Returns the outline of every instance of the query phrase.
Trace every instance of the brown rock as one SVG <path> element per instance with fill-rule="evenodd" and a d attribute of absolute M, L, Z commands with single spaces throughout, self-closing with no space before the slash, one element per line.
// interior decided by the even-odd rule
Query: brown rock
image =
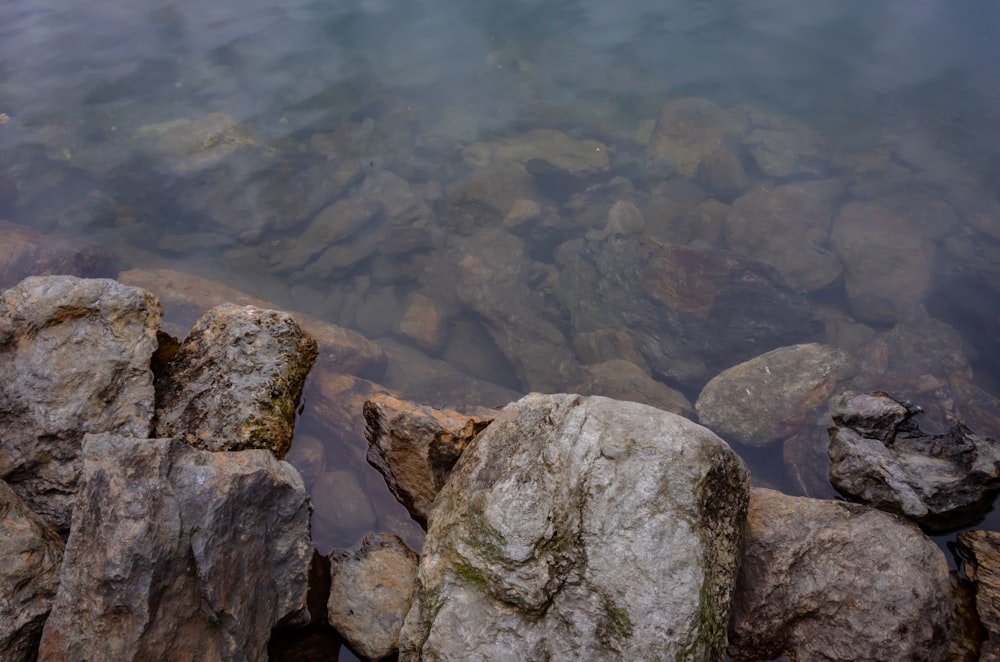
<path fill-rule="evenodd" d="M 111 277 L 117 270 L 117 260 L 109 251 L 98 246 L 49 236 L 26 227 L 0 220 L 0 234 L 4 238 L 0 245 L 0 287 L 11 287 L 28 276 L 66 274 L 82 277 Z"/>
<path fill-rule="evenodd" d="M 986 631 L 986 638 L 982 645 L 980 656 L 981 662 L 994 662 L 1000 659 L 1000 532 L 978 530 L 959 533 L 957 537 L 958 550 L 965 562 L 965 573 L 976 586 L 976 610 L 983 627 Z"/>
<path fill-rule="evenodd" d="M 775 491 L 752 488 L 743 557 L 736 588 L 728 654 L 737 662 L 770 660 L 784 655 L 793 660 L 839 661 L 844 660 L 894 661 L 904 659 L 930 662 L 945 659 L 952 631 L 951 590 L 947 564 L 941 550 L 913 524 L 883 512 L 859 505 L 786 496 Z"/>
<path fill-rule="evenodd" d="M 547 170 L 583 177 L 607 172 L 610 168 L 607 146 L 595 140 L 579 140 L 553 129 L 537 129 L 505 139 L 493 147 L 495 159 L 507 160 L 526 165 L 538 163 Z"/>
<path fill-rule="evenodd" d="M 157 417 L 154 436 L 179 438 L 196 447 L 215 451 L 268 448 L 281 460 L 289 449 L 305 379 L 316 358 L 316 342 L 286 313 L 247 306 L 221 305 L 204 314 L 157 380 Z"/>
<path fill-rule="evenodd" d="M 150 360 L 157 347 L 156 335 L 162 308 L 151 293 L 107 279 L 84 280 L 69 276 L 30 277 L 0 295 L 0 373 L 6 377 L 0 383 L 0 478 L 4 479 L 32 509 L 63 534 L 68 529 L 77 487 L 80 447 L 85 432 L 107 432 L 149 437 L 154 405 Z"/>
<path fill-rule="evenodd" d="M 314 509 L 313 526 L 313 536 L 319 545 L 340 547 L 353 544 L 360 535 L 370 532 L 376 524 L 376 515 L 369 498 L 361 484 L 352 472 L 341 470 L 332 470 L 319 474 L 313 486 L 311 496 Z"/>
<path fill-rule="evenodd" d="M 118 278 L 123 283 L 148 289 L 159 297 L 168 308 L 172 317 L 187 325 L 191 324 L 209 308 L 228 303 L 270 309 L 276 308 L 272 303 L 256 298 L 212 280 L 168 269 L 134 269 L 119 273 Z M 375 377 L 380 376 L 386 365 L 386 356 L 378 346 L 355 332 L 301 313 L 296 313 L 295 317 L 305 331 L 318 341 L 319 359 L 332 365 L 338 372 Z"/>
<path fill-rule="evenodd" d="M 694 178 L 702 161 L 722 146 L 731 145 L 741 138 L 747 128 L 746 118 L 740 114 L 724 110 L 707 99 L 693 97 L 674 100 L 666 103 L 660 110 L 655 128 L 647 145 L 644 156 L 647 166 L 656 172 L 666 175 L 676 172 L 684 177 Z"/>
<path fill-rule="evenodd" d="M 626 360 L 614 359 L 585 367 L 589 377 L 573 391 L 585 395 L 599 395 L 619 400 L 637 402 L 655 407 L 659 409 L 694 419 L 694 408 L 688 399 L 681 393 L 654 379 L 641 367 Z"/>
<path fill-rule="evenodd" d="M 331 587 L 328 604 L 330 622 L 357 653 L 370 660 L 381 659 L 398 652 L 399 634 L 412 599 L 413 583 L 417 573 L 418 557 L 397 536 L 386 534 L 374 534 L 365 537 L 360 548 L 355 550 L 337 550 L 330 554 L 331 574 Z"/>
<path fill-rule="evenodd" d="M 424 295 L 418 292 L 411 297 L 409 304 L 398 326 L 398 332 L 403 336 L 414 342 L 417 346 L 426 352 L 434 354 L 442 349 L 446 337 L 443 321 L 433 301 Z"/>
<path fill-rule="evenodd" d="M 841 274 L 842 266 L 839 258 L 827 248 L 832 220 L 844 188 L 838 179 L 802 182 L 770 187 L 758 186 L 733 203 L 725 225 L 725 237 L 731 249 L 760 259 L 774 266 L 792 286 L 808 291 L 820 289 L 834 282 Z"/>
<path fill-rule="evenodd" d="M 365 433 L 369 443 L 368 460 L 384 477 L 390 490 L 422 526 L 426 527 L 431 505 L 461 454 L 474 437 L 492 421 L 492 414 L 485 410 L 470 415 L 451 410 L 440 410 L 387 396 L 378 396 L 364 403 L 364 417 L 367 424 Z"/>
<path fill-rule="evenodd" d="M 731 149 L 719 148 L 708 154 L 699 164 L 696 179 L 711 196 L 727 202 L 731 201 L 741 195 L 750 185 L 749 179 L 738 156 Z"/>
<path fill-rule="evenodd" d="M 257 450 L 229 453 L 202 452 L 176 440 L 89 435 L 84 445 L 80 501 L 74 513 L 59 588 L 42 636 L 39 660 L 198 660 L 208 662 L 228 660 L 266 661 L 271 628 L 305 610 L 309 564 L 313 550 L 309 534 L 309 500 L 298 474 L 289 464 L 277 461 L 270 452 Z"/>
<path fill-rule="evenodd" d="M 383 205 L 378 201 L 354 196 L 337 201 L 321 210 L 280 256 L 272 271 L 278 273 L 294 271 L 303 267 L 314 257 L 330 245 L 347 239 L 377 216 L 382 211 Z"/>
<path fill-rule="evenodd" d="M 51 608 L 58 585 L 63 558 L 64 546 L 57 532 L 29 509 L 6 483 L 0 480 L 0 651 L 5 662 L 35 662 L 43 626 Z"/>

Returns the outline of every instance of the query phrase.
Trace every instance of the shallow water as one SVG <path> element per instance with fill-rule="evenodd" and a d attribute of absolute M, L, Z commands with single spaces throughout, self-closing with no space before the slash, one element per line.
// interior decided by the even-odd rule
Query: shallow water
<path fill-rule="evenodd" d="M 0 216 L 19 223 L 104 244 L 132 265 L 173 268 L 207 276 L 280 305 L 357 330 L 388 348 L 391 367 L 379 381 L 416 400 L 455 405 L 473 376 L 485 405 L 493 406 L 529 388 L 484 326 L 482 310 L 454 300 L 454 261 L 469 239 L 501 224 L 505 213 L 483 207 L 492 191 L 465 205 L 474 161 L 466 150 L 543 128 L 598 142 L 609 153 L 609 171 L 574 177 L 528 162 L 529 183 L 519 183 L 552 217 L 521 237 L 538 270 L 524 299 L 548 296 L 558 244 L 602 228 L 587 214 L 614 201 L 623 178 L 637 201 L 658 196 L 666 176 L 644 161 L 644 148 L 662 104 L 678 98 L 703 97 L 724 108 L 740 107 L 802 123 L 826 141 L 826 174 L 850 181 L 844 200 L 863 198 L 866 159 L 906 177 L 881 179 L 874 197 L 916 192 L 944 202 L 958 222 L 918 227 L 935 255 L 923 301 L 934 316 L 958 328 L 978 385 L 1000 394 L 1000 200 L 1000 43 L 1000 5 L 988 0 L 891 0 L 818 3 L 764 0 L 734 4 L 697 1 L 602 3 L 585 1 L 476 3 L 376 0 L 333 2 L 91 2 L 68 7 L 65 3 L 13 0 L 0 4 L 0 111 L 11 118 L 0 126 L 0 181 L 15 182 L 17 202 L 0 192 Z M 392 502 L 378 475 L 364 463 L 364 440 L 337 436 L 310 410 L 308 393 L 298 435 L 318 438 L 327 471 L 350 471 L 374 507 L 373 530 L 394 530 L 418 547 L 421 533 Z M 351 229 L 343 255 L 324 265 L 308 248 L 310 223 L 323 208 L 360 192 L 386 201 L 380 227 Z M 443 310 L 449 331 L 441 346 L 420 350 L 398 327 L 415 294 L 425 295 Z M 743 450 L 756 475 L 792 491 L 779 453 Z M 852 314 L 841 280 L 809 296 L 848 321 Z M 327 528 L 317 537 L 321 550 L 353 544 L 363 531 Z M 666 238 L 700 247 L 727 248 L 719 232 L 680 236 L 673 227 Z M 549 321 L 569 339 L 575 331 L 558 310 Z M 783 183 L 750 167 L 752 184 L 767 186 Z M 695 401 L 698 389 L 656 375 Z M 186 119 L 195 133 L 174 132 Z"/>

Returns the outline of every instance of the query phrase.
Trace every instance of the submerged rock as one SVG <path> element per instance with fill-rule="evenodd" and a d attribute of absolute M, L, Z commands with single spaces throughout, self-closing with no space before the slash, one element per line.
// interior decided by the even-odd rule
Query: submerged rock
<path fill-rule="evenodd" d="M 951 592 L 947 563 L 940 549 L 915 526 L 895 516 L 862 505 L 787 496 L 769 489 L 751 489 L 746 538 L 736 591 L 730 633 L 729 655 L 737 662 L 766 661 L 784 656 L 793 660 L 839 661 L 858 660 L 893 662 L 903 659 L 930 662 L 946 659 L 952 629 Z"/>
<path fill-rule="evenodd" d="M 89 435 L 84 445 L 80 500 L 74 514 L 58 591 L 42 637 L 39 659 L 80 660 L 141 660 L 195 659 L 207 662 L 238 659 L 264 662 L 272 627 L 305 609 L 308 571 L 313 549 L 309 534 L 309 500 L 297 471 L 265 450 L 220 453 L 198 450 L 177 440 L 120 437 L 107 435 Z"/>
<path fill-rule="evenodd" d="M 365 432 L 369 445 L 367 456 L 369 462 L 383 475 L 390 490 L 399 501 L 422 526 L 426 527 L 432 504 L 461 454 L 476 435 L 486 428 L 492 420 L 492 414 L 484 411 L 476 415 L 467 415 L 451 410 L 440 410 L 382 395 L 365 402 L 363 414 L 367 424 Z"/>
<path fill-rule="evenodd" d="M 105 279 L 84 280 L 70 276 L 30 277 L 0 295 L 0 374 L 7 377 L 0 382 L 0 475 L 28 506 L 63 534 L 68 531 L 80 468 L 80 450 L 84 433 L 110 432 L 148 438 L 155 404 L 150 360 L 157 347 L 156 333 L 160 323 L 161 304 L 147 291 Z"/>
<path fill-rule="evenodd" d="M 82 277 L 111 277 L 117 270 L 117 260 L 111 252 L 99 246 L 50 236 L 27 227 L 0 220 L 0 234 L 4 239 L 0 246 L 0 287 L 10 287 L 29 276 L 67 274 Z"/>
<path fill-rule="evenodd" d="M 34 662 L 37 658 L 38 644 L 58 586 L 64 551 L 64 545 L 57 532 L 28 508 L 6 483 L 0 480 L 0 649 L 4 661 L 11 662 Z"/>
<path fill-rule="evenodd" d="M 823 328 L 814 306 L 801 294 L 791 289 L 775 270 L 762 262 L 731 253 L 666 245 L 652 238 L 612 237 L 596 242 L 575 239 L 560 246 L 555 257 L 561 268 L 556 294 L 570 315 L 576 335 L 604 329 L 626 330 L 653 372 L 688 387 L 700 389 L 708 379 L 724 369 L 775 348 L 816 339 Z"/>
<path fill-rule="evenodd" d="M 418 572 L 414 601 L 401 633 L 400 660 L 468 660 L 471 654 L 478 659 L 719 659 L 724 651 L 731 593 L 741 542 L 749 474 L 739 457 L 714 434 L 686 419 L 642 405 L 595 397 L 532 394 L 506 407 L 465 452 L 435 502 Z"/>
<path fill-rule="evenodd" d="M 647 166 L 656 173 L 668 176 L 675 172 L 686 178 L 696 177 L 701 163 L 712 155 L 721 146 L 730 147 L 738 143 L 749 126 L 744 112 L 724 110 L 707 99 L 693 97 L 673 100 L 666 103 L 660 110 L 655 128 L 646 147 L 644 157 Z"/>
<path fill-rule="evenodd" d="M 811 424 L 810 417 L 814 417 L 817 409 L 823 408 L 838 385 L 851 374 L 853 364 L 845 352 L 823 344 L 811 343 L 776 349 L 725 370 L 706 384 L 695 404 L 700 422 L 725 438 L 747 445 L 762 447 L 785 440 Z"/>
<path fill-rule="evenodd" d="M 282 459 L 291 445 L 296 413 L 306 377 L 317 356 L 317 343 L 286 313 L 247 306 L 221 305 L 203 315 L 157 380 L 157 413 L 155 436 L 180 438 L 197 447 L 215 451 L 266 448 Z"/>
<path fill-rule="evenodd" d="M 829 169 L 829 159 L 825 141 L 820 133 L 790 118 L 765 116 L 755 112 L 752 118 L 754 127 L 745 140 L 744 145 L 762 172 L 768 176 L 777 178 L 802 177 L 824 177 Z"/>
<path fill-rule="evenodd" d="M 411 604 L 413 587 L 419 557 L 396 536 L 387 534 L 373 534 L 365 537 L 359 550 L 336 550 L 330 554 L 331 584 L 328 606 L 330 623 L 355 651 L 367 659 L 375 660 L 384 658 L 398 652 L 399 634 Z"/>
<path fill-rule="evenodd" d="M 846 394 L 840 397 L 833 409 L 834 428 L 830 428 L 830 480 L 839 491 L 850 498 L 911 518 L 931 531 L 944 531 L 976 523 L 989 511 L 1000 488 L 1000 443 L 991 438 L 980 437 L 958 422 L 946 434 L 929 434 L 922 432 L 913 417 L 920 412 L 920 408 L 896 400 L 886 393 L 875 392 L 864 394 Z"/>

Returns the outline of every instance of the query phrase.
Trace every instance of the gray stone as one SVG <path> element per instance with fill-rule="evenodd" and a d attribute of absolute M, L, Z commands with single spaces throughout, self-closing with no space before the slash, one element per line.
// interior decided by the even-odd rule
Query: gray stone
<path fill-rule="evenodd" d="M 843 195 L 844 186 L 838 179 L 800 182 L 778 186 L 758 186 L 734 202 L 725 224 L 725 238 L 731 249 L 760 259 L 774 266 L 792 286 L 811 292 L 827 286 L 841 276 L 842 266 L 839 258 L 827 248 L 831 225 L 839 199 Z"/>
<path fill-rule="evenodd" d="M 977 530 L 959 533 L 957 537 L 958 550 L 964 562 L 965 573 L 975 584 L 975 608 L 986 635 L 985 639 L 982 643 L 979 661 L 984 662 L 997 662 L 1000 658 L 1000 532 Z"/>
<path fill-rule="evenodd" d="M 367 459 L 384 477 L 391 492 L 416 520 L 425 528 L 433 502 L 465 448 L 492 420 L 492 413 L 483 410 L 476 415 L 468 415 L 452 410 L 440 410 L 383 395 L 364 402 L 364 416 L 367 424 L 365 434 L 369 444 Z"/>
<path fill-rule="evenodd" d="M 578 335 L 602 329 L 626 329 L 654 373 L 694 389 L 700 389 L 708 379 L 725 368 L 775 348 L 817 339 L 823 328 L 814 306 L 801 294 L 791 289 L 774 269 L 758 261 L 731 253 L 666 245 L 649 237 L 609 237 L 601 241 L 572 240 L 556 249 L 556 262 L 562 267 L 555 293 L 571 317 L 571 326 Z"/>
<path fill-rule="evenodd" d="M 583 177 L 607 172 L 610 168 L 607 146 L 595 140 L 579 140 L 553 129 L 537 129 L 505 139 L 490 147 L 496 159 L 512 161 L 530 167 L 541 168 L 546 172 L 556 172 L 579 177 Z"/>
<path fill-rule="evenodd" d="M 272 627 L 300 613 L 306 607 L 307 577 L 313 549 L 309 534 L 309 500 L 297 471 L 265 450 L 219 453 L 199 450 L 174 439 L 136 439 L 107 435 L 89 435 L 84 443 L 80 498 L 74 514 L 58 591 L 42 637 L 39 659 L 80 660 L 153 660 L 176 659 L 265 661 Z"/>
<path fill-rule="evenodd" d="M 68 531 L 78 479 L 80 447 L 85 432 L 112 432 L 141 437 L 149 436 L 154 406 L 153 377 L 149 362 L 157 346 L 156 333 L 160 323 L 161 305 L 149 292 L 105 279 L 84 280 L 69 276 L 31 277 L 0 295 L 0 388 L 0 430 L 4 439 L 0 449 L 0 475 L 30 507 L 63 534 Z"/>
<path fill-rule="evenodd" d="M 331 586 L 328 605 L 330 623 L 355 651 L 367 659 L 378 660 L 398 652 L 399 635 L 405 617 L 411 605 L 413 586 L 419 558 L 397 536 L 386 534 L 374 534 L 365 537 L 360 548 L 355 550 L 336 550 L 329 555 L 331 567 Z"/>
<path fill-rule="evenodd" d="M 718 199 L 729 202 L 736 198 L 749 188 L 750 182 L 740 159 L 732 149 L 718 148 L 703 158 L 698 167 L 697 180 L 709 194 Z"/>
<path fill-rule="evenodd" d="M 929 530 L 939 532 L 975 524 L 991 509 L 994 498 L 1000 490 L 1000 443 L 991 438 L 979 437 L 958 421 L 945 434 L 928 434 L 921 431 L 914 417 L 921 410 L 912 404 L 900 402 L 883 392 L 843 394 L 835 403 L 832 414 L 835 427 L 830 429 L 830 480 L 839 491 L 850 498 L 911 518 Z"/>
<path fill-rule="evenodd" d="M 400 659 L 473 660 L 522 659 L 719 659 L 724 650 L 730 598 L 740 548 L 748 485 L 748 472 L 740 459 L 716 435 L 686 419 L 642 405 L 595 397 L 532 394 L 506 407 L 463 454 L 435 503 L 421 558 L 412 606 L 401 633 Z"/>
<path fill-rule="evenodd" d="M 763 447 L 785 440 L 816 419 L 818 410 L 825 410 L 828 399 L 852 372 L 853 364 L 845 352 L 826 345 L 812 343 L 776 349 L 725 370 L 706 384 L 695 405 L 700 422 L 728 440 L 737 441 L 745 445 Z"/>
<path fill-rule="evenodd" d="M 278 273 L 293 271 L 302 268 L 314 257 L 330 245 L 347 239 L 375 218 L 384 209 L 380 201 L 353 196 L 339 200 L 320 211 L 279 257 L 279 261 L 274 266 L 272 271 Z"/>
<path fill-rule="evenodd" d="M 50 611 L 57 588 L 63 559 L 64 545 L 57 532 L 29 509 L 7 484 L 0 480 L 0 650 L 2 659 L 8 662 L 32 662 L 36 659 L 43 626 Z"/>
<path fill-rule="evenodd" d="M 656 125 L 645 150 L 644 159 L 648 169 L 668 177 L 675 172 L 686 178 L 695 177 L 701 163 L 720 147 L 729 147 L 739 142 L 748 127 L 747 119 L 743 113 L 724 110 L 709 100 L 702 98 L 683 98 L 667 102 L 660 110 Z"/>
<path fill-rule="evenodd" d="M 249 306 L 221 305 L 204 314 L 157 380 L 157 406 L 156 437 L 175 436 L 197 447 L 215 451 L 266 448 L 272 450 L 280 460 L 291 446 L 297 409 L 306 377 L 317 356 L 317 343 L 286 313 Z"/>
<path fill-rule="evenodd" d="M 820 177 L 826 176 L 829 170 L 829 163 L 825 140 L 818 132 L 803 126 L 793 126 L 785 130 L 763 129 L 758 128 L 751 131 L 744 143 L 748 151 L 762 172 L 770 177 L 785 178 L 796 176 L 805 176 Z"/>
<path fill-rule="evenodd" d="M 862 660 L 893 662 L 903 659 L 930 662 L 946 659 L 953 624 L 948 566 L 940 549 L 913 524 L 889 514 L 856 504 L 788 496 L 771 490 L 754 488 L 751 493 L 744 550 L 734 601 L 729 653 L 735 662 L 761 662 L 778 658 L 824 661 Z"/>
<path fill-rule="evenodd" d="M 688 399 L 680 392 L 654 379 L 640 366 L 623 359 L 613 359 L 584 367 L 589 377 L 573 390 L 584 395 L 599 395 L 615 399 L 642 403 L 689 418 L 694 419 L 694 408 Z"/>

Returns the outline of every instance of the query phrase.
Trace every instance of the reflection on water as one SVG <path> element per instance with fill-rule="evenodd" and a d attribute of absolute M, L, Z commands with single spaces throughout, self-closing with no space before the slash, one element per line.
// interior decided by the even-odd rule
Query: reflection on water
<path fill-rule="evenodd" d="M 65 3 L 11 0 L 0 5 L 0 112 L 10 117 L 0 128 L 0 215 L 18 223 L 105 244 L 134 266 L 172 268 L 206 276 L 275 303 L 358 331 L 380 343 L 390 363 L 378 382 L 416 400 L 440 404 L 501 404 L 528 389 L 558 390 L 613 381 L 619 395 L 677 403 L 694 400 L 714 369 L 751 357 L 689 337 L 672 345 L 690 354 L 659 356 L 652 331 L 623 338 L 636 317 L 597 314 L 592 304 L 616 308 L 614 288 L 591 298 L 566 282 L 587 250 L 606 283 L 626 282 L 645 266 L 601 257 L 600 242 L 619 236 L 704 249 L 726 248 L 767 261 L 825 312 L 825 340 L 851 349 L 902 319 L 903 307 L 922 302 L 961 332 L 979 385 L 1000 393 L 1000 200 L 1000 48 L 992 38 L 1000 24 L 1000 5 L 987 0 L 806 3 L 778 0 L 732 3 L 635 1 L 617 5 L 587 1 L 475 3 L 375 0 L 332 2 L 91 2 L 68 8 Z M 317 539 L 321 547 L 349 545 L 365 530 L 395 530 L 417 547 L 421 535 L 366 464 L 359 428 L 346 431 L 310 410 L 308 395 L 294 458 L 320 498 Z M 628 361 L 636 372 L 630 387 L 593 367 L 610 358 Z M 776 454 L 747 456 L 760 475 L 775 476 Z M 725 337 L 723 330 L 680 325 L 676 333 Z M 866 290 L 872 278 L 885 283 L 886 300 Z M 705 136 L 717 136 L 720 152 L 705 149 Z"/>

